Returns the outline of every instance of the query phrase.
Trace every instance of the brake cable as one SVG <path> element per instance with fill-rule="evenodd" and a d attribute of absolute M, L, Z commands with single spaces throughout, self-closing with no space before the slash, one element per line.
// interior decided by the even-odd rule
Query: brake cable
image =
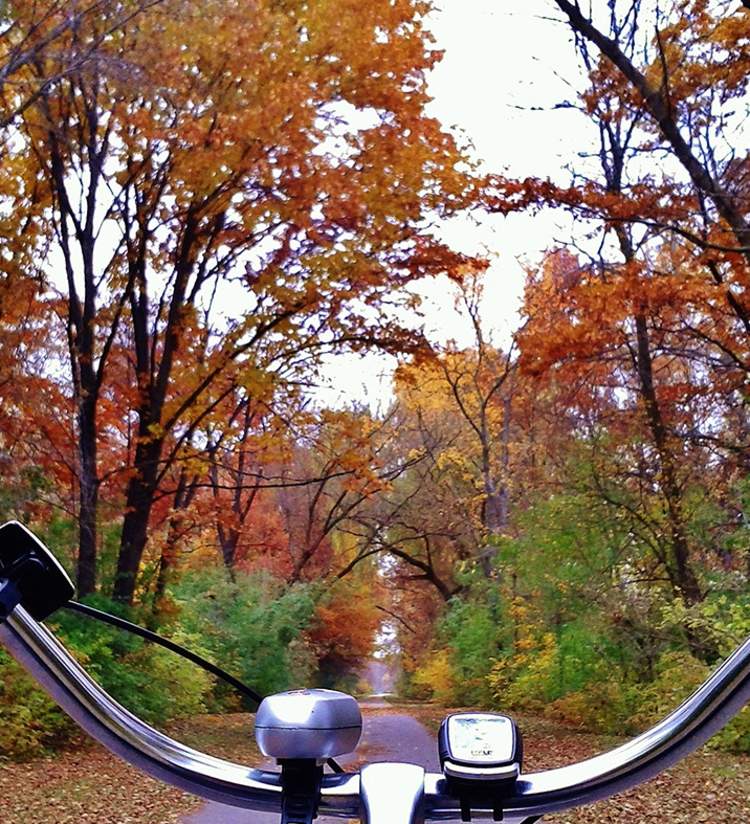
<path fill-rule="evenodd" d="M 62 608 L 78 613 L 126 631 L 165 648 L 179 655 L 197 665 L 228 684 L 243 695 L 249 698 L 259 706 L 264 697 L 221 668 L 196 653 L 177 643 L 153 631 L 122 618 L 79 602 L 71 600 L 62 605 Z M 341 774 L 345 771 L 332 757 L 325 762 L 333 772 Z"/>
<path fill-rule="evenodd" d="M 230 674 L 196 653 L 148 629 L 114 615 L 79 602 L 72 600 L 62 606 L 65 609 L 82 614 L 131 633 L 163 647 L 191 661 L 229 684 L 258 705 L 264 700 L 262 696 Z"/>

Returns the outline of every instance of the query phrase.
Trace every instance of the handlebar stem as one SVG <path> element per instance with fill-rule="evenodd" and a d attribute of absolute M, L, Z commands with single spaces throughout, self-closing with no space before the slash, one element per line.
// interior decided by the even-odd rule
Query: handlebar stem
<path fill-rule="evenodd" d="M 360 798 L 362 806 L 362 824 L 394 824 L 394 822 L 410 822 L 410 824 L 424 824 L 424 800 L 425 770 L 417 765 L 405 763 L 376 763 L 364 767 L 360 774 Z"/>

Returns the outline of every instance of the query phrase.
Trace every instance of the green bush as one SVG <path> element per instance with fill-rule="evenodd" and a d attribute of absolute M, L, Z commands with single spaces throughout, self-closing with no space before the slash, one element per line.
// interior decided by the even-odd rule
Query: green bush
<path fill-rule="evenodd" d="M 76 727 L 57 706 L 7 654 L 0 650 L 0 749 L 0 756 L 22 759 L 38 755 L 48 747 L 65 739 Z"/>
<path fill-rule="evenodd" d="M 494 661 L 486 679 L 494 707 L 504 710 L 514 709 L 535 712 L 542 711 L 556 689 L 556 675 L 558 671 L 558 651 L 553 633 L 545 633 L 533 648 L 523 648 L 514 654 L 505 656 Z"/>
<path fill-rule="evenodd" d="M 452 672 L 450 679 L 453 701 L 459 704 L 487 704 L 490 694 L 486 678 L 493 661 L 497 658 L 499 647 L 500 622 L 496 619 L 492 605 L 473 598 L 462 599 L 454 598 L 450 603 L 448 610 L 440 622 L 437 633 L 439 647 L 447 649 Z M 446 676 L 440 679 L 447 683 Z"/>
<path fill-rule="evenodd" d="M 151 723 L 162 723 L 171 719 L 204 711 L 206 697 L 212 686 L 212 678 L 202 670 L 177 655 L 134 636 L 76 613 L 60 611 L 49 621 L 50 625 L 71 653 L 112 696 L 127 708 Z M 7 757 L 24 758 L 39 754 L 51 746 L 63 743 L 77 729 L 57 707 L 11 659 L 3 654 L 0 658 L 0 708 L 2 719 L 0 726 L 0 752 Z M 101 597 L 88 599 L 94 606 L 136 620 L 138 616 Z"/>
<path fill-rule="evenodd" d="M 54 616 L 52 627 L 72 653 L 94 678 L 117 700 L 127 708 L 152 724 L 204 711 L 206 697 L 212 687 L 213 679 L 200 668 L 168 650 L 149 643 L 133 635 L 76 613 L 61 611 Z M 132 620 L 140 622 L 137 614 L 100 596 L 93 596 L 87 600 L 91 605 Z M 177 642 L 195 648 L 193 641 L 179 630 L 171 635 Z"/>
<path fill-rule="evenodd" d="M 642 727 L 651 725 L 673 710 L 694 691 L 710 674 L 711 668 L 684 651 L 675 651 L 664 655 L 659 659 L 655 681 L 641 689 L 641 697 L 636 722 Z M 727 725 L 710 740 L 709 747 L 737 753 L 750 751 L 750 710 L 746 707 Z"/>
<path fill-rule="evenodd" d="M 262 694 L 267 694 L 307 684 L 311 667 L 310 652 L 305 646 L 303 632 L 310 624 L 315 608 L 314 590 L 311 585 L 299 584 L 289 586 L 267 574 L 258 573 L 252 574 L 237 573 L 232 582 L 221 568 L 187 572 L 173 594 L 180 608 L 179 627 L 191 637 L 197 638 L 213 660 Z"/>
<path fill-rule="evenodd" d="M 633 716 L 638 705 L 639 688 L 618 679 L 589 682 L 583 690 L 568 693 L 552 702 L 543 709 L 545 717 L 592 731 L 610 734 L 628 735 L 639 732 Z"/>
<path fill-rule="evenodd" d="M 238 575 L 230 582 L 222 569 L 187 573 L 174 594 L 182 609 L 169 634 L 173 639 L 223 666 L 263 694 L 310 682 L 316 665 L 315 655 L 304 633 L 312 618 L 315 604 L 313 589 L 308 584 L 289 587 L 268 575 Z M 115 700 L 147 721 L 156 724 L 214 709 L 239 706 L 234 692 L 214 684 L 214 678 L 195 665 L 169 651 L 130 634 L 76 613 L 59 611 L 49 624 L 73 655 Z M 36 755 L 65 740 L 76 728 L 8 656 L 0 653 L 0 755 L 19 759 Z M 137 610 L 127 609 L 99 595 L 87 599 L 88 604 L 141 624 L 145 622 Z"/>
<path fill-rule="evenodd" d="M 661 655 L 655 669 L 655 678 L 649 683 L 630 682 L 622 678 L 606 677 L 603 670 L 581 690 L 570 692 L 550 703 L 544 709 L 545 716 L 592 731 L 625 735 L 635 734 L 656 723 L 682 703 L 709 675 L 711 668 L 685 651 L 675 650 Z M 738 753 L 750 751 L 750 712 L 747 708 L 710 740 L 709 747 Z M 519 681 L 513 685 L 518 689 Z"/>
<path fill-rule="evenodd" d="M 585 689 L 587 685 L 611 676 L 618 668 L 618 651 L 600 629 L 590 626 L 583 620 L 569 623 L 559 629 L 557 644 L 557 661 L 558 665 L 556 697 Z"/>

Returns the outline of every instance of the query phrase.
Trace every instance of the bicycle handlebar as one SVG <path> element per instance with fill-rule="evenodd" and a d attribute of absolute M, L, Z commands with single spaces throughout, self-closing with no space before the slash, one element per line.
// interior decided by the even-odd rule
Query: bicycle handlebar
<path fill-rule="evenodd" d="M 113 753 L 160 780 L 204 798 L 234 806 L 279 813 L 281 808 L 281 789 L 279 773 L 250 768 L 196 751 L 161 733 L 130 713 L 96 684 L 46 627 L 38 623 L 19 605 L 0 627 L 0 641 L 16 660 L 81 727 Z M 719 667 L 693 695 L 654 727 L 615 749 L 582 762 L 555 769 L 521 775 L 512 793 L 501 798 L 506 821 L 523 821 L 600 800 L 637 785 L 658 774 L 704 743 L 750 700 L 750 638 Z M 320 813 L 343 818 L 358 818 L 363 808 L 359 774 L 325 775 L 321 791 Z M 460 813 L 460 800 L 449 792 L 442 774 L 424 774 L 423 816 L 429 821 L 456 818 Z"/>

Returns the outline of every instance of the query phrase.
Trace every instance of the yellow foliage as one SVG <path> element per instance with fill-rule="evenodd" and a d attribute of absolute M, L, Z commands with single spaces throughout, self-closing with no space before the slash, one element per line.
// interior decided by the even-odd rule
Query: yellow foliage
<path fill-rule="evenodd" d="M 425 663 L 415 671 L 413 678 L 414 685 L 422 689 L 426 695 L 442 704 L 451 705 L 455 700 L 455 685 L 449 650 L 443 649 L 432 654 Z"/>
<path fill-rule="evenodd" d="M 533 710 L 542 710 L 546 702 L 545 690 L 558 664 L 558 652 L 555 636 L 551 633 L 544 633 L 536 644 L 530 637 L 522 640 L 525 651 L 516 653 L 506 658 L 500 659 L 494 663 L 487 678 L 489 688 L 497 707 Z"/>
<path fill-rule="evenodd" d="M 638 695 L 634 688 L 620 680 L 614 680 L 590 682 L 583 690 L 566 695 L 547 705 L 543 711 L 546 717 L 591 730 L 615 734 L 632 734 L 637 732 L 637 725 L 634 721 L 633 711 Z"/>

